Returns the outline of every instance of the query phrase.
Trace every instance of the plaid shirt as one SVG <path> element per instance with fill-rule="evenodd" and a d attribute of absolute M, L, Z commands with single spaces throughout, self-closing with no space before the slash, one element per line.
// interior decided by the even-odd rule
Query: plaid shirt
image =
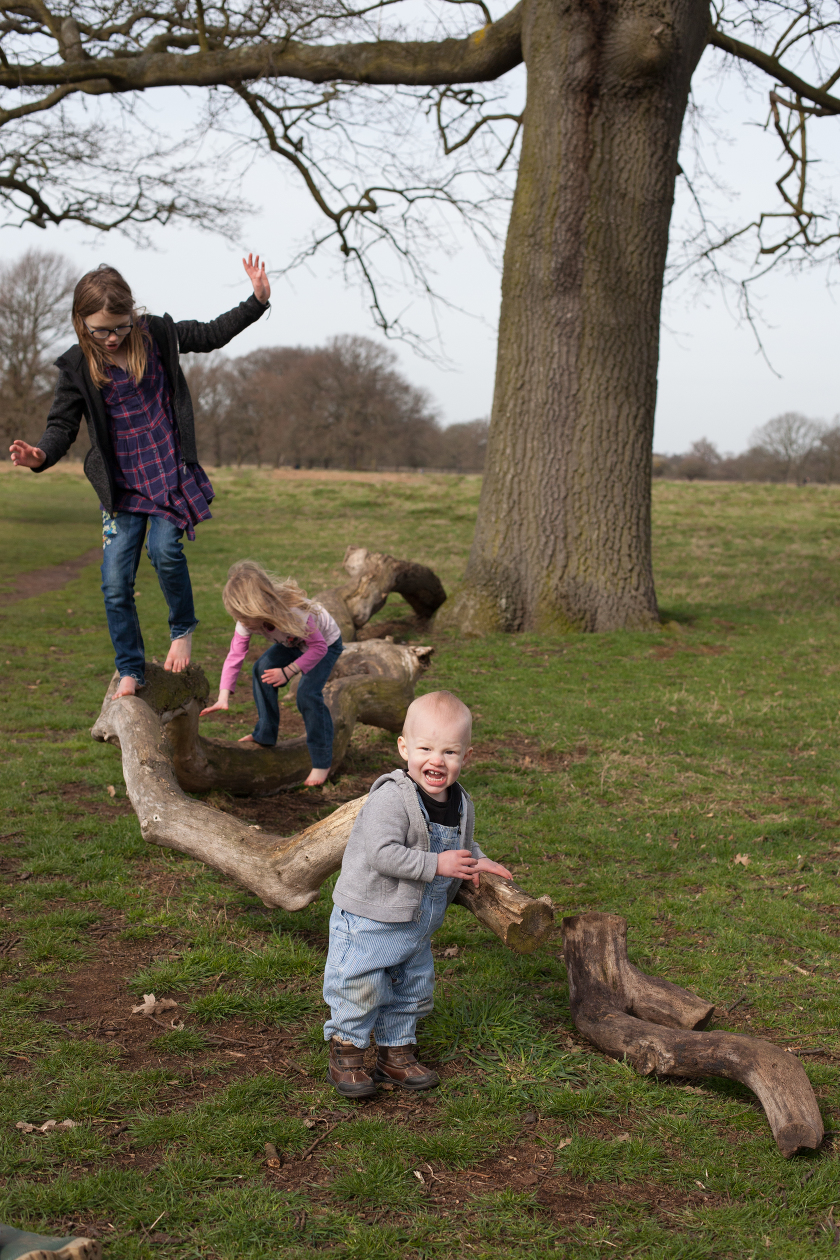
<path fill-rule="evenodd" d="M 121 368 L 111 365 L 106 369 L 111 380 L 103 387 L 102 395 L 110 426 L 117 467 L 116 482 L 119 491 L 114 510 L 164 517 L 186 531 L 189 539 L 195 539 L 194 524 L 211 517 L 209 505 L 215 495 L 210 482 L 199 463 L 188 466 L 184 463 L 172 417 L 170 388 L 158 347 L 150 337 L 147 341 L 147 370 L 139 385 Z"/>

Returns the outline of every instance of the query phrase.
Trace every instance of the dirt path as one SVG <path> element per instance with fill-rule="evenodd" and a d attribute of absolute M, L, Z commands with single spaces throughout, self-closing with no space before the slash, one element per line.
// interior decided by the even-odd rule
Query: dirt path
<path fill-rule="evenodd" d="M 30 571 L 17 576 L 8 589 L 0 592 L 0 607 L 61 589 L 77 577 L 85 568 L 100 560 L 102 547 L 98 546 L 88 550 L 80 556 L 67 562 Z"/>

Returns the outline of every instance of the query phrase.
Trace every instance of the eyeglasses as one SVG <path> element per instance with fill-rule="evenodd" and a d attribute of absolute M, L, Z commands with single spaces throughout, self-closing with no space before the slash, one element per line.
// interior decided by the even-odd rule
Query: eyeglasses
<path fill-rule="evenodd" d="M 92 337 L 98 341 L 106 341 L 113 334 L 119 337 L 125 337 L 132 329 L 134 323 L 129 323 L 112 328 L 98 328 L 94 329 L 85 324 L 86 329 Z"/>

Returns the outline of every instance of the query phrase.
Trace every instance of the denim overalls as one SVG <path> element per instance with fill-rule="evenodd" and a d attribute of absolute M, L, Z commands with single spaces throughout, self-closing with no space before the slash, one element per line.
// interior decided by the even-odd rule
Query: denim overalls
<path fill-rule="evenodd" d="M 332 1010 L 323 1030 L 326 1041 L 335 1036 L 365 1049 L 370 1044 L 371 1029 L 379 1046 L 402 1046 L 416 1043 L 416 1022 L 433 1010 L 434 966 L 430 938 L 443 922 L 453 879 L 437 876 L 424 887 L 417 919 L 406 922 L 381 922 L 362 917 L 334 906 L 330 920 L 330 942 L 324 980 L 324 999 Z M 429 828 L 429 851 L 435 853 L 461 847 L 460 828 L 431 822 L 421 798 L 420 805 Z"/>

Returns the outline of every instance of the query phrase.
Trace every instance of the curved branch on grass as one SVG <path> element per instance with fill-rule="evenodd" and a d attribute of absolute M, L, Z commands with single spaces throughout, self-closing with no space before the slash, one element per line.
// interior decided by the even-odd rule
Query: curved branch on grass
<path fill-rule="evenodd" d="M 721 1076 L 740 1082 L 756 1094 L 763 1107 L 780 1152 L 787 1159 L 800 1150 L 816 1150 L 825 1135 L 819 1107 L 804 1069 L 796 1057 L 761 1039 L 723 1032 L 703 1032 L 714 1012 L 714 1005 L 667 981 L 645 975 L 629 962 L 627 955 L 627 920 L 612 914 L 589 913 L 563 919 L 562 928 L 572 1017 L 578 1029 L 603 1052 L 616 1059 L 629 1061 L 640 1074 L 697 1078 Z"/>

